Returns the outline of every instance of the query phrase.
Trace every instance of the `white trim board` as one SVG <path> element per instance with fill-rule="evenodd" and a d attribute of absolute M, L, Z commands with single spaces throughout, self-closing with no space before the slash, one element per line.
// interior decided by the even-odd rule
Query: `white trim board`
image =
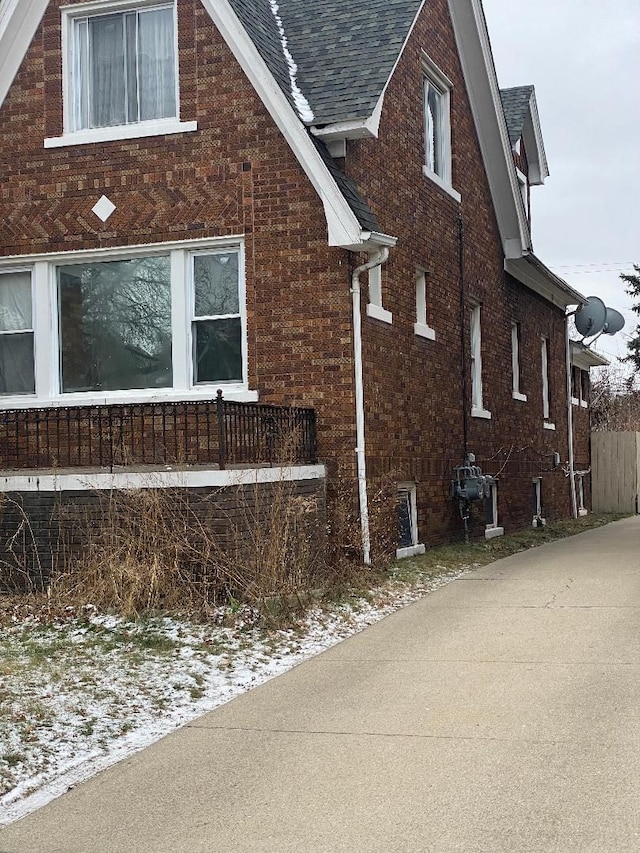
<path fill-rule="evenodd" d="M 175 469 L 168 468 L 143 471 L 86 471 L 55 473 L 8 474 L 0 476 L 0 492 L 49 492 L 123 490 L 150 488 L 199 488 L 203 487 L 220 488 L 244 485 L 323 479 L 327 476 L 324 464 L 309 465 L 263 468 L 229 469 Z"/>

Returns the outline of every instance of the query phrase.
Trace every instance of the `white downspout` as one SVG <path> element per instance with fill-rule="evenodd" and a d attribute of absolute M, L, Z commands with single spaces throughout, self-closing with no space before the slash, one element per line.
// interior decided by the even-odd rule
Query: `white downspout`
<path fill-rule="evenodd" d="M 354 338 L 355 405 L 356 409 L 356 455 L 361 533 L 363 552 L 363 561 L 366 566 L 371 565 L 369 519 L 367 493 L 366 462 L 365 453 L 365 414 L 364 405 L 360 291 L 360 274 L 381 265 L 387 260 L 389 252 L 388 248 L 381 248 L 370 261 L 358 267 L 353 271 L 351 289 Z"/>
<path fill-rule="evenodd" d="M 567 400 L 568 445 L 568 459 L 570 486 L 571 503 L 573 519 L 578 517 L 574 464 L 573 418 L 573 413 L 571 396 L 571 362 L 570 349 L 569 326 L 569 315 L 565 315 L 565 335 L 566 357 Z"/>

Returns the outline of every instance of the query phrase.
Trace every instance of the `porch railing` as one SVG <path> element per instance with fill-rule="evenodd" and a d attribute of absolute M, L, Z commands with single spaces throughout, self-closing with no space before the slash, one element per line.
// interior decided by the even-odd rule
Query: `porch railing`
<path fill-rule="evenodd" d="M 311 464 L 317 462 L 315 409 L 225 401 L 220 390 L 216 399 L 196 402 L 165 402 L 99 406 L 25 409 L 0 411 L 0 470 L 51 468 L 110 468 L 140 465 L 184 465 L 209 464 L 224 468 L 230 465 L 272 464 Z"/>

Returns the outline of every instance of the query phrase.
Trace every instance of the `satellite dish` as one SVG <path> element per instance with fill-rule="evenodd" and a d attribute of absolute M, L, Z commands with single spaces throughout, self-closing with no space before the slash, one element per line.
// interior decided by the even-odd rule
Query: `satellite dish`
<path fill-rule="evenodd" d="M 580 308 L 576 313 L 574 317 L 575 326 L 580 335 L 584 338 L 593 336 L 602 332 L 605 326 L 607 315 L 607 309 L 603 301 L 599 297 L 593 296 L 587 297 L 587 304 Z"/>
<path fill-rule="evenodd" d="M 604 333 L 608 335 L 613 335 L 620 331 L 625 326 L 625 319 L 621 313 L 614 309 L 607 307 L 606 310 L 606 317 L 603 329 Z"/>

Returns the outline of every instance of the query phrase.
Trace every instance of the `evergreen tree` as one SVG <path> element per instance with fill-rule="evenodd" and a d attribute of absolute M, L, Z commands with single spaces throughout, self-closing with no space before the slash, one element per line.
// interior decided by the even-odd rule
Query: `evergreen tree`
<path fill-rule="evenodd" d="M 626 284 L 626 291 L 632 298 L 636 300 L 632 305 L 632 309 L 636 314 L 640 316 L 640 265 L 634 264 L 634 274 L 621 274 L 620 277 Z M 640 324 L 638 324 L 633 332 L 633 336 L 629 341 L 627 345 L 628 353 L 621 361 L 632 364 L 636 372 L 640 374 Z"/>

